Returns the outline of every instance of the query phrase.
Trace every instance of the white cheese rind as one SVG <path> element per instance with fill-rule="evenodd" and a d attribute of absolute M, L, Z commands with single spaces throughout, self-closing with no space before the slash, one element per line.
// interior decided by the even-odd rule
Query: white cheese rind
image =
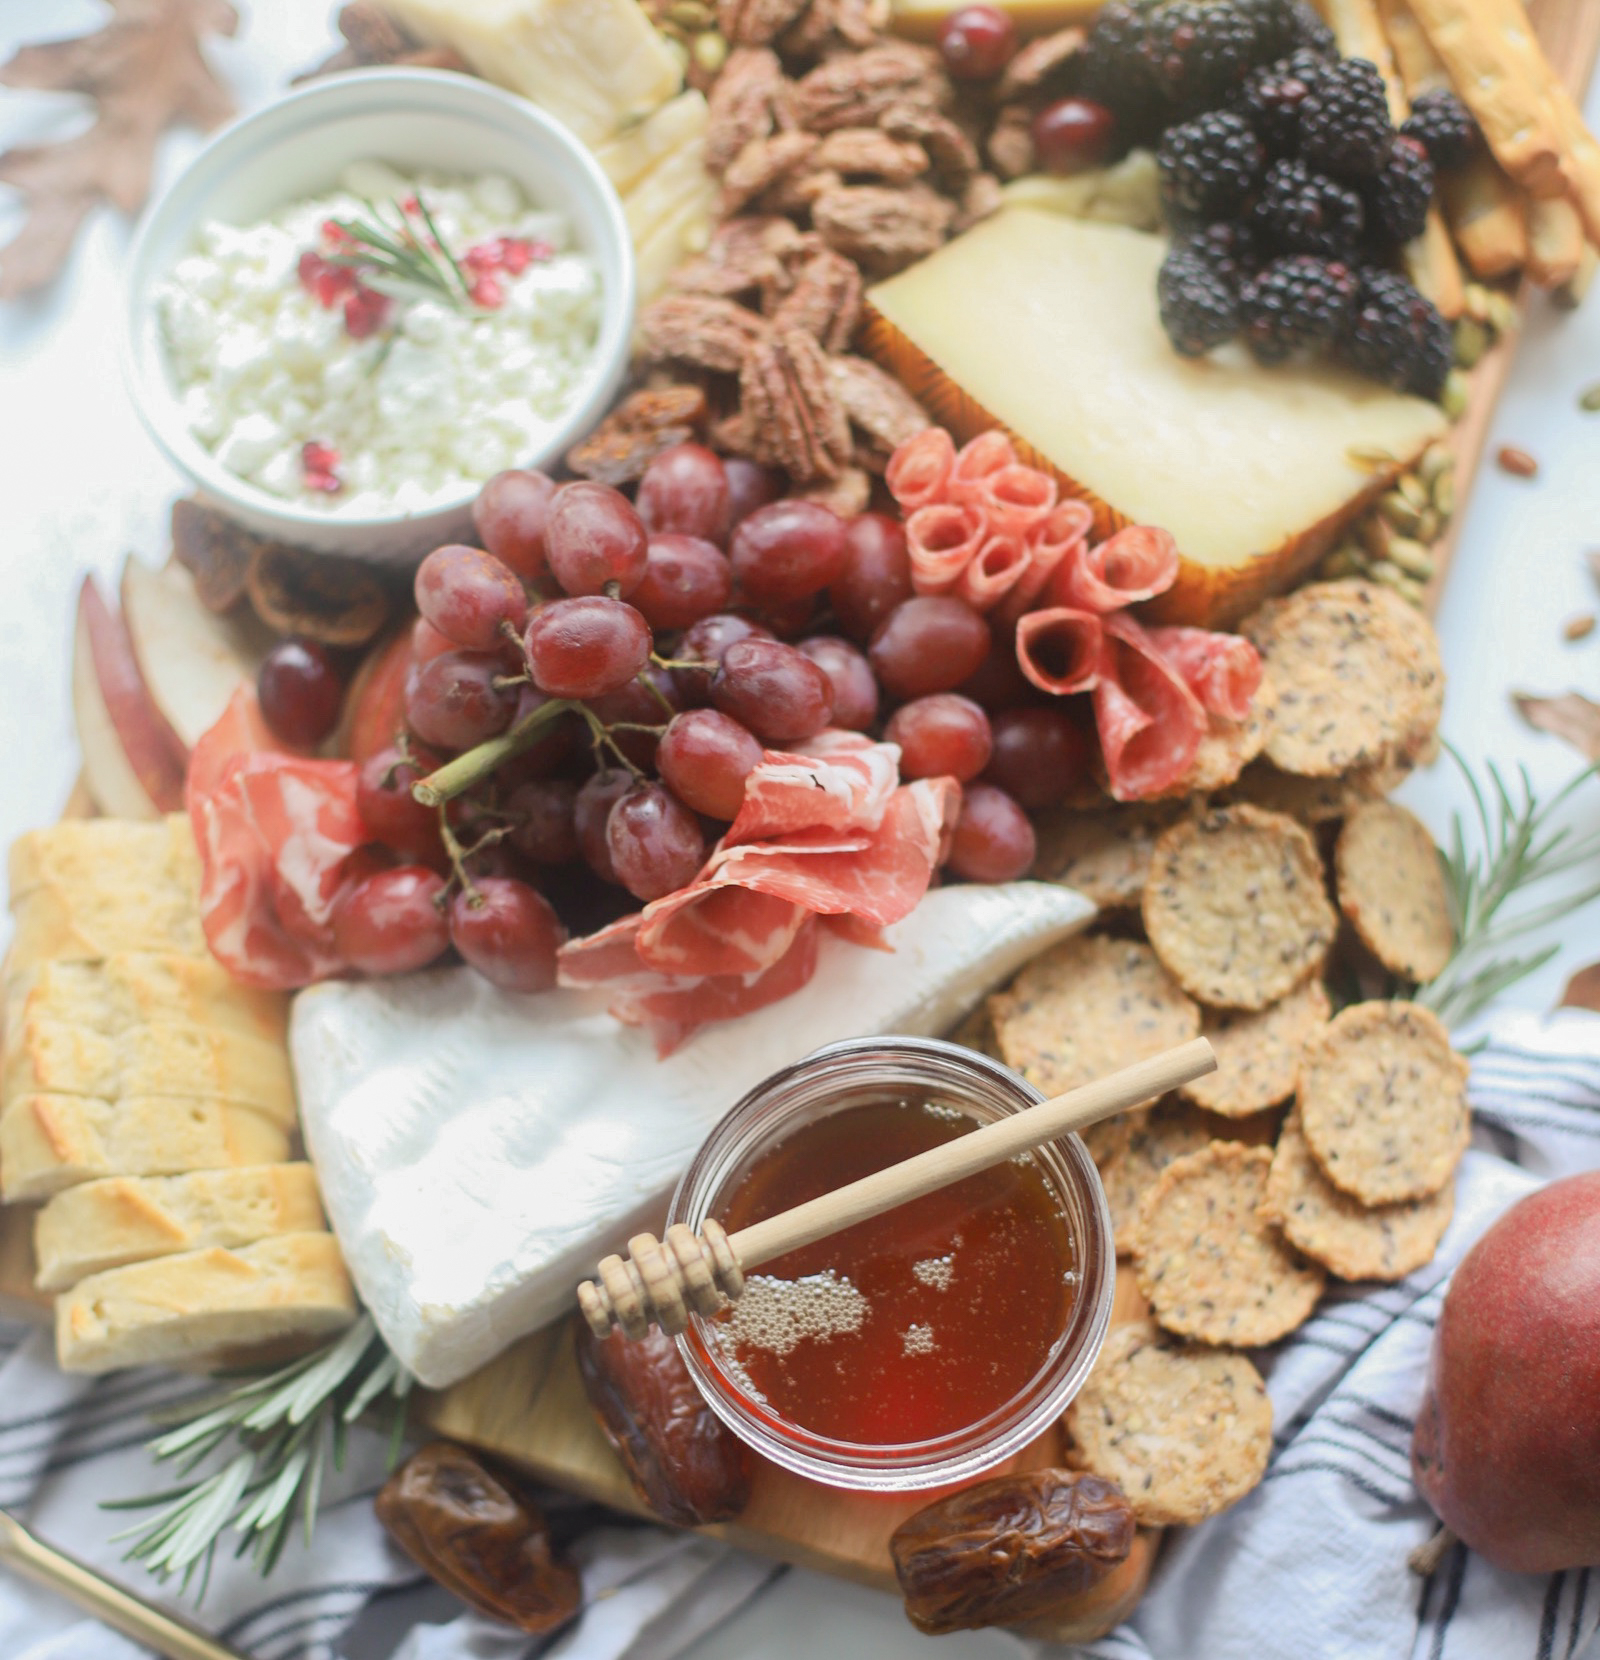
<path fill-rule="evenodd" d="M 524 999 L 499 993 L 478 975 L 459 968 L 366 983 L 327 982 L 296 998 L 290 1034 L 306 1143 L 317 1169 L 325 1205 L 360 1293 L 392 1348 L 425 1385 L 441 1387 L 469 1374 L 515 1339 L 569 1309 L 577 1282 L 639 1226 L 658 1226 L 671 1189 L 708 1131 L 739 1098 L 773 1071 L 834 1040 L 887 1033 L 940 1033 L 1031 956 L 1086 924 L 1094 907 L 1074 892 L 1041 883 L 938 889 L 889 933 L 891 956 L 827 938 L 811 985 L 790 999 L 739 1020 L 705 1029 L 673 1056 L 658 1062 L 647 1034 L 617 1025 L 596 993 L 562 992 Z"/>

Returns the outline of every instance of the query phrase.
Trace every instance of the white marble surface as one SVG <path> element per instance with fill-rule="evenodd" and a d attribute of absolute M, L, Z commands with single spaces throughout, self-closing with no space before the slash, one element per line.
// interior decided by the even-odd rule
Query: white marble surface
<path fill-rule="evenodd" d="M 123 390 L 116 361 L 120 266 L 130 241 L 128 224 L 106 210 L 94 215 L 61 282 L 39 298 L 0 309 L 0 755 L 0 843 L 55 818 L 78 769 L 67 692 L 67 648 L 76 585 L 87 570 L 112 579 L 130 550 L 156 560 L 165 555 L 165 510 L 178 484 L 140 428 Z M 1450 685 L 1444 732 L 1469 759 L 1526 767 L 1540 788 L 1555 787 L 1575 769 L 1569 750 L 1524 728 L 1507 703 L 1510 687 L 1553 691 L 1575 687 L 1600 697 L 1600 632 L 1575 646 L 1562 641 L 1563 620 L 1600 604 L 1581 556 L 1600 536 L 1600 417 L 1579 412 L 1578 394 L 1600 378 L 1599 292 L 1574 316 L 1536 304 L 1490 443 L 1515 442 L 1539 458 L 1540 476 L 1524 482 L 1487 467 L 1473 493 L 1461 548 L 1439 618 Z M 841 1651 L 909 1653 L 908 1629 L 889 1600 L 797 1574 L 784 1586 L 785 1617 L 769 1602 L 710 1641 L 704 1656 L 743 1654 L 781 1660 L 815 1653 L 819 1635 Z M 255 107 L 332 46 L 327 0 L 275 0 L 250 7 L 234 40 L 217 43 L 212 54 L 243 108 Z M 23 41 L 79 32 L 104 14 L 91 0 L 4 0 L 0 7 L 0 57 Z M 65 134 L 84 121 L 81 100 L 64 96 L 0 92 L 0 147 Z M 1525 1007 L 1548 1007 L 1570 970 L 1600 955 L 1593 911 L 1569 916 L 1559 928 L 1560 956 L 1506 999 Z M 1464 794 L 1448 762 L 1408 784 L 1404 795 L 1441 835 Z M 199 142 L 179 132 L 163 142 L 157 177 L 169 179 Z M 1017 1652 L 1011 1640 L 990 1633 L 940 1650 L 974 1656 Z M 8 239 L 20 216 L 13 194 L 0 188 L 0 241 Z M 1577 818 L 1600 826 L 1600 782 L 1580 796 Z M 363 1633 L 363 1655 L 387 1653 L 395 1627 Z M 1591 125 L 1600 122 L 1600 95 L 1589 98 Z"/>

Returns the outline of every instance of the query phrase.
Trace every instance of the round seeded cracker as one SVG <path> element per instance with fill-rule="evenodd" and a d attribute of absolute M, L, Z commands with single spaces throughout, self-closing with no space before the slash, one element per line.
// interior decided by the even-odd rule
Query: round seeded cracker
<path fill-rule="evenodd" d="M 1435 979 L 1448 964 L 1455 944 L 1446 885 L 1437 850 L 1428 830 L 1415 815 L 1396 803 L 1383 801 L 1365 804 L 1346 818 L 1337 842 L 1335 864 L 1339 904 L 1365 945 L 1386 968 L 1421 985 Z"/>
<path fill-rule="evenodd" d="M 1337 919 L 1326 895 L 1323 863 L 1308 830 L 1292 819 L 1244 805 L 1212 811 L 1174 826 L 1158 841 L 1142 906 L 1147 935 L 1164 965 L 1190 995 L 1214 1007 L 1260 1010 L 1283 997 L 1319 968 L 1336 934 Z"/>
<path fill-rule="evenodd" d="M 1209 1039 L 1217 1058 L 1217 1070 L 1182 1087 L 1182 1094 L 1198 1105 L 1227 1118 L 1246 1117 L 1282 1103 L 1294 1093 L 1299 1075 L 1301 1050 L 1306 1040 L 1330 1020 L 1331 1006 L 1321 981 L 1314 976 L 1281 1000 L 1257 1012 L 1204 1011 L 1201 1034 Z"/>
<path fill-rule="evenodd" d="M 1290 816 L 1312 826 L 1342 819 L 1364 802 L 1380 799 L 1397 789 L 1409 774 L 1409 766 L 1398 763 L 1383 763 L 1327 778 L 1309 778 L 1281 771 L 1265 758 L 1252 762 L 1220 797 L 1222 804 L 1244 803 Z"/>
<path fill-rule="evenodd" d="M 1229 1507 L 1260 1483 L 1271 1451 L 1272 1409 L 1261 1377 L 1247 1357 L 1236 1353 L 1181 1343 L 1147 1321 L 1116 1326 L 1109 1334 L 1089 1378 L 1067 1411 L 1068 1463 L 1118 1482 L 1141 1526 L 1193 1525 Z"/>
<path fill-rule="evenodd" d="M 1277 705 L 1265 753 L 1280 770 L 1315 777 L 1330 777 L 1416 752 L 1437 723 L 1444 679 L 1429 625 L 1401 597 L 1382 587 L 1360 580 L 1313 584 L 1263 606 L 1242 624 L 1242 631 L 1258 647 L 1277 690 Z"/>
<path fill-rule="evenodd" d="M 1219 1141 L 1171 1163 L 1142 1199 L 1134 1244 L 1134 1262 L 1138 1284 L 1160 1325 L 1178 1335 L 1217 1345 L 1255 1347 L 1273 1343 L 1299 1326 L 1310 1314 L 1326 1282 L 1323 1267 L 1304 1259 L 1259 1212 L 1273 1155 L 1269 1149 Z"/>
<path fill-rule="evenodd" d="M 1038 848 L 1032 874 L 1037 879 L 1050 881 L 1079 891 L 1103 910 L 1137 906 L 1142 895 L 1157 838 L 1182 815 L 1177 803 L 1132 804 L 1088 812 L 1065 807 L 1051 810 L 1037 821 Z"/>
<path fill-rule="evenodd" d="M 1027 965 L 1008 989 L 989 999 L 996 1037 L 1005 1062 L 1048 1096 L 1073 1089 L 1198 1035 L 1200 1012 L 1162 967 L 1154 952 L 1143 943 L 1097 936 L 1077 936 L 1055 946 Z"/>
<path fill-rule="evenodd" d="M 1304 1136 L 1323 1171 L 1334 1185 L 1369 1206 L 1424 1198 L 1440 1191 L 1451 1179 L 1471 1134 L 1466 1096 L 1467 1062 L 1452 1049 L 1447 1031 L 1435 1015 L 1411 1002 L 1365 1002 L 1348 1007 L 1307 1043 L 1302 1056 L 1299 1105 Z"/>
<path fill-rule="evenodd" d="M 1289 1114 L 1275 1150 L 1261 1209 L 1264 1218 L 1278 1225 L 1294 1245 L 1342 1279 L 1394 1281 L 1431 1261 L 1454 1212 L 1454 1182 L 1447 1182 L 1437 1194 L 1424 1199 L 1369 1208 L 1337 1189 L 1325 1176 L 1306 1143 L 1297 1112 Z"/>

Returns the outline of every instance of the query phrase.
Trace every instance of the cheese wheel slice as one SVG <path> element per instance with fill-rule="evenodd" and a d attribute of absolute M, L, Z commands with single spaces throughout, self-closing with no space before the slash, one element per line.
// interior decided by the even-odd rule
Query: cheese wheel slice
<path fill-rule="evenodd" d="M 90 1275 L 133 1263 L 208 1247 L 233 1248 L 278 1235 L 320 1231 L 326 1226 L 313 1169 L 305 1162 L 156 1177 L 114 1177 L 81 1184 L 56 1195 L 39 1213 L 35 1222 L 36 1285 L 43 1291 L 64 1291 Z"/>
<path fill-rule="evenodd" d="M 98 1373 L 135 1365 L 176 1363 L 218 1350 L 288 1339 L 313 1340 L 351 1324 L 357 1313 L 355 1297 L 335 1238 L 322 1231 L 266 1239 L 234 1250 L 213 1247 L 113 1269 L 90 1276 L 56 1301 L 57 1361 L 66 1372 Z"/>

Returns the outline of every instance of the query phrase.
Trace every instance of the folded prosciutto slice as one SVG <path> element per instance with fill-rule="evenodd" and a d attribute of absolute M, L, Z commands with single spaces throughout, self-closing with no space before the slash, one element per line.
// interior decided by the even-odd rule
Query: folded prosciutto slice
<path fill-rule="evenodd" d="M 1262 662 L 1254 644 L 1241 636 L 1185 627 L 1151 627 L 1147 632 L 1152 645 L 1181 676 L 1208 712 L 1235 722 L 1247 719 L 1262 678 Z"/>
<path fill-rule="evenodd" d="M 310 759 L 283 752 L 264 724 L 252 689 L 240 688 L 217 723 L 201 737 L 192 754 L 185 800 L 202 859 L 201 920 L 210 950 L 237 981 L 275 990 L 299 987 L 340 972 L 345 966 L 333 944 L 331 912 L 345 881 L 351 856 L 371 838 L 356 809 L 357 768 L 353 762 Z"/>
<path fill-rule="evenodd" d="M 864 938 L 909 914 L 929 886 L 946 830 L 960 810 L 960 787 L 950 778 L 898 784 L 898 750 L 851 733 L 826 732 L 796 752 L 769 752 L 747 781 L 745 806 L 694 882 L 593 936 L 568 943 L 559 954 L 563 985 L 609 989 L 618 1019 L 653 1025 L 659 1045 L 676 1046 L 698 1026 L 758 1007 L 800 974 L 818 916 L 849 918 L 848 932 Z"/>

